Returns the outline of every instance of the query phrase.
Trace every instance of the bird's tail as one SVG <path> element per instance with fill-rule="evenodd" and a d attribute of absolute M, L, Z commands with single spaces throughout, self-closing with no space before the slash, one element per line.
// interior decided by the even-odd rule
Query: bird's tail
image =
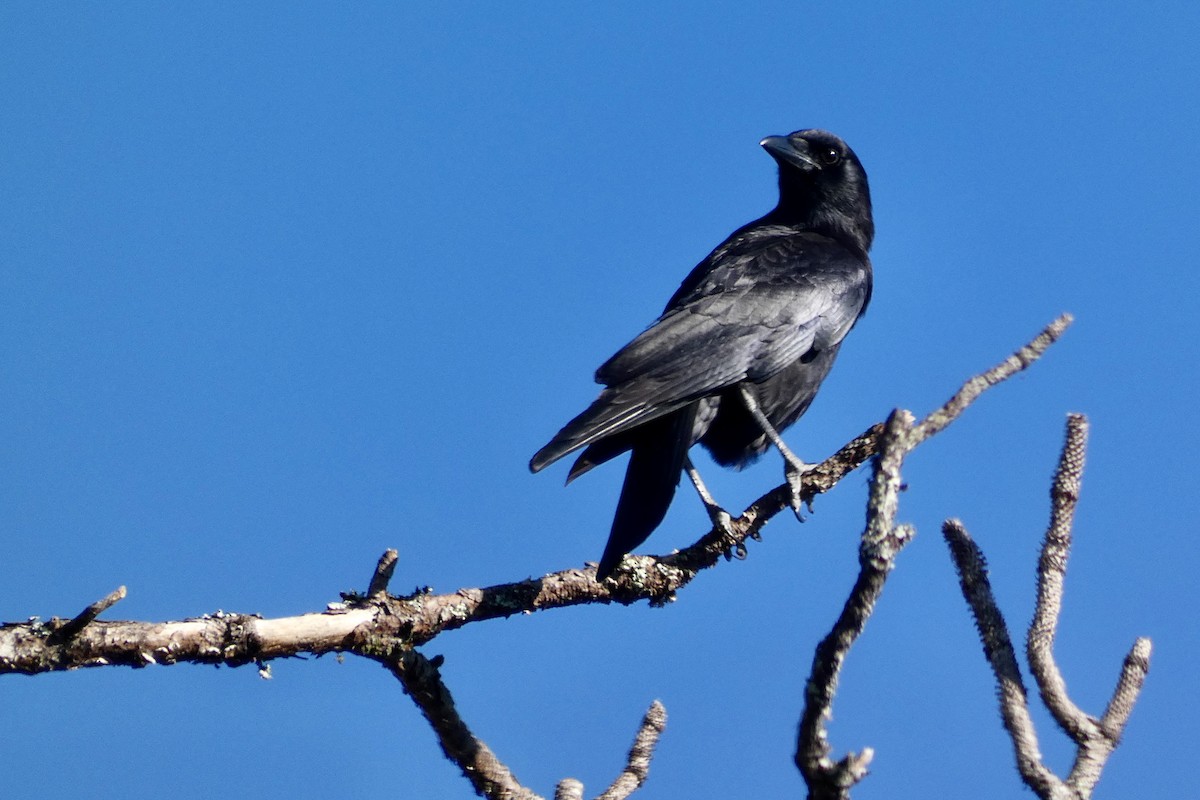
<path fill-rule="evenodd" d="M 597 580 L 603 580 L 613 572 L 625 555 L 644 542 L 663 520 L 679 483 L 686 454 L 691 444 L 696 409 L 693 405 L 647 424 L 640 429 L 633 447 L 609 537 L 597 571 Z"/>
<path fill-rule="evenodd" d="M 631 404 L 623 401 L 617 393 L 607 388 L 587 409 L 572 420 L 546 445 L 534 455 L 530 462 L 530 471 L 536 473 L 569 453 L 603 438 L 627 429 L 639 419 L 647 415 L 648 409 L 645 403 Z"/>

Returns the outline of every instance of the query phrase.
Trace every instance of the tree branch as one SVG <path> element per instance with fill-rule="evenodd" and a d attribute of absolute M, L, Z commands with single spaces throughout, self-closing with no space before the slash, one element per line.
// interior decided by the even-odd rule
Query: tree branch
<path fill-rule="evenodd" d="M 388 549 L 381 555 L 368 587 L 366 595 L 368 599 L 376 599 L 385 595 L 389 583 L 394 573 L 398 560 L 398 551 L 394 549 Z"/>
<path fill-rule="evenodd" d="M 99 615 L 127 596 L 126 586 L 122 585 L 108 595 L 85 608 L 81 613 L 54 632 L 53 638 L 57 641 L 65 641 L 72 638 L 97 619 Z"/>
<path fill-rule="evenodd" d="M 378 658 L 397 678 L 431 725 L 447 758 L 458 766 L 479 795 L 494 800 L 543 800 L 540 796 L 521 784 L 510 770 L 485 743 L 473 734 L 457 712 L 452 696 L 439 675 L 440 658 L 428 659 L 415 650 L 404 650 Z M 597 800 L 624 800 L 645 783 L 655 748 L 666 724 L 666 710 L 659 701 L 654 701 L 644 716 L 622 772 L 613 783 Z M 554 800 L 581 800 L 584 786 L 576 779 L 568 778 L 558 782 Z"/>
<path fill-rule="evenodd" d="M 650 762 L 659 738 L 666 728 L 666 711 L 661 702 L 656 700 L 652 704 L 644 716 L 633 744 L 629 752 L 624 770 L 604 793 L 598 796 L 597 800 L 623 800 L 643 785 L 648 777 Z"/>
<path fill-rule="evenodd" d="M 951 519 L 943 523 L 943 531 L 958 573 L 962 592 L 973 614 L 984 651 L 997 681 L 1003 723 L 1013 743 L 1018 769 L 1024 781 L 1040 798 L 1063 797 L 1064 785 L 1042 762 L 1036 733 L 1027 703 L 1027 695 L 1005 620 L 995 601 L 988 577 L 986 561 L 983 554 L 959 520 Z"/>
<path fill-rule="evenodd" d="M 335 652 L 377 653 L 396 645 L 421 646 L 440 634 L 471 623 L 545 609 L 596 603 L 667 603 L 703 569 L 719 563 L 723 555 L 755 538 L 770 519 L 790 506 L 788 485 L 782 484 L 756 499 L 732 524 L 733 536 L 712 529 L 691 546 L 667 556 L 628 556 L 612 580 L 596 583 L 594 567 L 564 570 L 535 579 L 438 595 L 425 591 L 402 597 L 378 593 L 394 563 L 386 553 L 377 567 L 367 595 L 347 595 L 345 604 L 333 604 L 326 612 L 266 620 L 255 615 L 218 613 L 176 622 L 88 621 L 70 637 L 53 636 L 68 624 L 57 619 L 0 625 L 0 673 L 36 673 L 108 665 L 140 666 L 186 662 L 235 666 L 289 656 Z M 947 404 L 930 415 L 909 432 L 905 452 L 946 427 L 984 391 L 1031 365 L 1070 323 L 1069 315 L 1063 315 L 1007 360 L 967 381 Z M 804 476 L 804 500 L 827 491 L 877 452 L 881 423 L 865 431 Z"/>
<path fill-rule="evenodd" d="M 1068 696 L 1065 681 L 1053 657 L 1052 649 L 1062 604 L 1063 586 L 1071 541 L 1074 512 L 1078 500 L 1086 447 L 1087 423 L 1083 415 L 1073 414 L 1068 416 L 1067 435 L 1051 488 L 1052 507 L 1051 518 L 1039 557 L 1037 606 L 1027 635 L 1027 655 L 1043 701 L 1058 724 L 1076 744 L 1076 759 L 1065 782 L 1043 765 L 1034 728 L 1029 715 L 1025 691 L 1004 621 L 996 605 L 987 577 L 983 555 L 958 520 L 949 520 L 942 527 L 958 571 L 963 594 L 974 615 L 983 645 L 999 684 L 1001 712 L 1016 752 L 1018 767 L 1024 781 L 1043 800 L 1086 800 L 1091 794 L 1113 749 L 1117 746 L 1149 668 L 1150 640 L 1139 638 L 1126 657 L 1116 690 L 1101 721 L 1080 710 Z"/>
<path fill-rule="evenodd" d="M 534 579 L 435 596 L 428 588 L 400 598 L 386 593 L 397 559 L 395 550 L 386 551 L 376 565 L 366 595 L 349 594 L 323 612 L 276 619 L 223 612 L 173 623 L 101 622 L 95 618 L 123 596 L 123 589 L 94 604 L 68 623 L 58 619 L 0 625 L 0 673 L 27 674 L 117 664 L 136 667 L 184 662 L 239 665 L 304 654 L 350 652 L 382 662 L 401 681 L 437 734 L 443 750 L 485 797 L 533 800 L 539 796 L 524 787 L 460 719 L 436 666 L 413 649 L 442 633 L 475 622 L 539 610 L 593 603 L 667 603 L 700 572 L 734 551 L 744 553 L 746 538 L 759 539 L 764 524 L 790 505 L 791 491 L 785 483 L 757 498 L 725 531 L 715 527 L 691 546 L 667 556 L 628 556 L 611 581 L 596 583 L 594 566 L 565 570 Z M 833 763 L 825 729 L 843 660 L 869 618 L 898 553 L 914 535 L 912 528 L 895 524 L 901 465 L 907 453 L 954 421 L 982 392 L 1029 366 L 1060 336 L 1072 319 L 1065 314 L 1007 360 L 967 381 L 947 403 L 914 426 L 911 413 L 899 410 L 851 441 L 803 477 L 802 498 L 805 502 L 830 489 L 876 453 L 867 522 L 860 546 L 860 575 L 838 621 L 814 657 L 795 758 L 815 798 L 843 798 L 865 775 L 873 754 L 869 747 Z M 665 723 L 665 710 L 656 702 L 645 716 L 623 772 L 601 796 L 601 800 L 621 800 L 644 784 L 652 751 Z M 1140 639 L 1130 654 L 1103 724 L 1115 743 L 1144 678 L 1150 644 Z M 569 778 L 557 785 L 556 800 L 582 799 L 583 785 Z M 1018 673 L 1014 685 L 1024 698 Z"/>
<path fill-rule="evenodd" d="M 913 419 L 909 411 L 897 410 L 890 416 L 880 440 L 880 452 L 875 462 L 870 488 L 867 522 L 860 546 L 860 574 L 832 630 L 817 647 L 805 692 L 805 705 L 800 722 L 795 761 L 809 788 L 811 800 L 848 800 L 850 788 L 866 775 L 873 751 L 868 748 L 857 754 L 851 753 L 835 764 L 831 759 L 825 721 L 830 716 L 841 667 L 852 645 L 861 633 L 878 599 L 898 554 L 915 533 L 910 527 L 894 525 L 901 482 L 900 472 Z"/>
<path fill-rule="evenodd" d="M 457 765 L 479 795 L 494 800 L 543 800 L 540 796 L 523 786 L 510 771 L 481 740 L 474 736 L 456 710 L 453 699 L 438 673 L 438 666 L 415 650 L 405 650 L 381 661 L 400 682 L 432 727 L 446 757 Z"/>
<path fill-rule="evenodd" d="M 1038 336 L 1004 361 L 968 380 L 947 402 L 915 425 L 909 411 L 895 410 L 882 431 L 877 425 L 846 447 L 856 452 L 878 451 L 871 483 L 867 524 L 860 547 L 860 571 L 858 579 L 831 633 L 819 644 L 806 688 L 806 699 L 799 730 L 795 761 L 807 784 L 812 800 L 849 800 L 849 790 L 865 776 L 874 751 L 866 747 L 860 754 L 850 753 L 837 763 L 832 762 L 824 722 L 830 715 L 840 669 L 851 646 L 863 630 L 898 554 L 916 533 L 910 526 L 895 526 L 902 460 L 909 452 L 956 420 L 984 391 L 1031 365 L 1059 338 L 1074 318 L 1065 313 L 1044 329 Z M 737 523 L 745 522 L 748 513 L 765 503 L 765 514 L 751 518 L 750 524 L 757 524 L 787 506 L 787 494 L 776 490 L 755 503 Z M 1023 703 L 1024 691 L 1013 655 L 1007 690 L 1019 694 Z M 1036 753 L 1036 743 L 1031 724 L 1019 728 L 1025 742 L 1031 741 Z M 996 613 L 1003 641 L 1008 641 L 1002 618 Z M 813 472 L 823 476 L 824 465 Z M 1011 642 L 1006 649 L 1012 655 Z"/>
<path fill-rule="evenodd" d="M 930 414 L 914 428 L 912 448 L 928 438 L 943 430 L 985 391 L 1030 366 L 1061 336 L 1075 319 L 1070 313 L 1064 313 L 1057 318 L 1032 340 L 1002 362 L 970 379 L 941 407 Z"/>
<path fill-rule="evenodd" d="M 1066 440 L 1051 487 L 1051 517 L 1039 559 L 1037 603 L 1026 641 L 1026 653 L 1043 702 L 1058 724 L 1073 740 L 1079 741 L 1096 723 L 1070 700 L 1063 677 L 1052 653 L 1062 602 L 1064 581 L 1071 540 L 1071 530 L 1080 489 L 1085 457 L 1088 427 L 1086 419 L 1077 413 L 1068 416 Z"/>
<path fill-rule="evenodd" d="M 1139 637 L 1124 660 L 1117 686 L 1100 722 L 1106 735 L 1115 745 L 1119 742 L 1148 673 L 1152 647 L 1151 640 L 1145 637 Z"/>

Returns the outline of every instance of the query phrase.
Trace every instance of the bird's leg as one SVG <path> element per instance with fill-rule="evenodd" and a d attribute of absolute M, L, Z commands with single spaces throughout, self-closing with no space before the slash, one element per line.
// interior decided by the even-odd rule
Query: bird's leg
<path fill-rule="evenodd" d="M 715 528 L 730 536 L 734 535 L 731 515 L 715 502 L 689 457 L 685 455 L 683 465 L 688 476 L 695 488 Z"/>
<path fill-rule="evenodd" d="M 785 462 L 785 476 L 791 492 L 791 507 L 799 520 L 804 521 L 801 514 L 802 480 L 804 474 L 816 468 L 817 464 L 807 464 L 794 454 L 787 446 L 761 410 L 749 386 L 742 384 L 740 390 L 748 411 L 758 424 L 764 433 L 780 452 Z M 808 511 L 812 510 L 810 502 Z"/>

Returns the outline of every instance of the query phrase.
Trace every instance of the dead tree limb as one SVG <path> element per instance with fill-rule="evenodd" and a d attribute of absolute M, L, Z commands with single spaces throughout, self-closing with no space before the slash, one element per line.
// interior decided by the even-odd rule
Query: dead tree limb
<path fill-rule="evenodd" d="M 392 557 L 385 553 L 365 595 L 353 594 L 322 612 L 267 620 L 256 615 L 221 612 L 176 622 L 88 621 L 83 627 L 57 619 L 0 624 L 0 673 L 32 674 L 96 666 L 198 663 L 235 666 L 304 654 L 343 652 L 370 654 L 397 644 L 407 647 L 421 646 L 440 634 L 476 622 L 554 608 L 595 603 L 667 603 L 703 569 L 719 563 L 725 555 L 759 535 L 766 522 L 789 507 L 790 491 L 784 483 L 756 499 L 732 524 L 732 535 L 714 528 L 690 546 L 667 556 L 628 556 L 613 580 L 596 583 L 594 566 L 555 572 L 539 578 L 439 595 L 424 591 L 396 598 L 378 590 L 386 584 Z M 1029 366 L 1055 341 L 1072 321 L 1064 314 L 1010 358 L 969 381 L 944 405 L 915 426 L 906 451 L 945 428 L 985 390 Z M 882 423 L 865 431 L 804 476 L 804 499 L 826 492 L 877 452 Z M 74 632 L 69 638 L 61 635 L 65 628 Z"/>
<path fill-rule="evenodd" d="M 434 663 L 414 650 L 440 634 L 474 622 L 560 607 L 597 603 L 667 603 L 701 571 L 733 553 L 744 554 L 747 538 L 759 539 L 764 524 L 790 505 L 791 491 L 785 483 L 757 498 L 726 530 L 716 526 L 692 545 L 667 556 L 628 556 L 612 580 L 596 583 L 594 566 L 560 571 L 535 579 L 438 595 L 426 589 L 406 596 L 391 596 L 386 591 L 396 564 L 396 551 L 385 551 L 375 568 L 366 594 L 348 594 L 322 612 L 275 619 L 222 612 L 177 622 L 98 621 L 97 616 L 125 595 L 122 588 L 70 620 L 52 619 L 0 625 L 0 673 L 36 673 L 111 665 L 140 666 L 186 662 L 236 666 L 307 654 L 349 652 L 382 662 L 402 683 L 435 730 L 445 754 L 459 766 L 478 792 L 489 798 L 532 800 L 538 796 L 523 786 L 461 720 Z M 869 748 L 833 764 L 824 728 L 843 659 L 871 613 L 897 553 L 913 536 L 911 528 L 894 524 L 903 456 L 956 419 L 984 391 L 1031 365 L 1062 334 L 1072 319 L 1064 314 L 1008 359 L 965 383 L 946 404 L 914 426 L 911 414 L 897 410 L 886 424 L 872 426 L 804 476 L 801 498 L 806 502 L 831 488 L 877 453 L 867 525 L 860 551 L 861 575 L 838 623 L 816 656 L 796 756 L 814 797 L 842 797 L 865 773 L 872 754 Z M 665 723 L 665 709 L 656 702 L 645 716 L 624 770 L 599 799 L 621 800 L 644 784 L 652 752 Z M 1101 725 L 1119 734 L 1140 684 L 1148 644 L 1130 654 L 1123 680 Z M 559 784 L 554 797 L 569 800 L 582 797 L 583 785 L 568 778 Z"/>
<path fill-rule="evenodd" d="M 85 627 L 92 623 L 105 611 L 127 596 L 127 589 L 123 584 L 108 595 L 91 604 L 74 618 L 59 628 L 53 633 L 56 641 L 63 642 L 67 641 L 79 634 Z"/>
<path fill-rule="evenodd" d="M 438 669 L 440 664 L 426 658 L 416 650 L 404 650 L 383 661 L 385 665 L 399 681 L 432 727 L 447 758 L 458 766 L 479 795 L 494 800 L 543 800 L 540 796 L 523 786 L 512 773 L 481 740 L 476 737 L 458 714 L 451 694 L 441 679 Z"/>
<path fill-rule="evenodd" d="M 1079 496 L 1087 438 L 1087 420 L 1079 414 L 1068 416 L 1066 439 L 1051 488 L 1051 517 L 1039 559 L 1037 604 L 1027 637 L 1027 656 L 1042 699 L 1056 722 L 1076 745 L 1076 758 L 1068 777 L 1063 781 L 1043 764 L 1027 702 L 1027 696 L 1006 624 L 991 592 L 984 556 L 959 520 L 948 520 L 942 528 L 959 575 L 962 592 L 973 614 L 988 659 L 998 682 L 1002 718 L 1014 746 L 1018 769 L 1025 783 L 1043 800 L 1088 800 L 1109 757 L 1118 744 L 1148 671 L 1151 646 L 1149 639 L 1139 637 L 1125 658 L 1114 694 L 1100 720 L 1084 712 L 1069 698 L 1063 676 L 1053 656 L 1053 645 L 1061 609 L 1064 581 L 1071 542 L 1074 512 Z"/>
<path fill-rule="evenodd" d="M 608 789 L 598 796 L 597 800 L 623 800 L 644 784 L 648 776 L 651 759 L 659 738 L 665 729 L 666 721 L 666 709 L 657 699 L 652 704 L 644 716 L 633 744 L 628 754 L 625 767 Z"/>
<path fill-rule="evenodd" d="M 400 682 L 432 727 L 447 758 L 458 766 L 479 795 L 494 800 L 543 800 L 540 796 L 520 783 L 511 771 L 484 742 L 474 735 L 458 713 L 451 694 L 439 675 L 440 659 L 427 659 L 416 650 L 404 650 L 379 659 Z M 611 786 L 598 796 L 597 800 L 624 800 L 645 783 L 654 749 L 666 725 L 666 710 L 660 702 L 655 701 L 644 716 L 623 769 Z M 559 782 L 555 795 L 556 800 L 583 797 L 583 785 L 575 779 L 567 778 Z"/>
<path fill-rule="evenodd" d="M 830 757 L 831 748 L 824 723 L 831 715 L 841 667 L 852 645 L 865 628 L 899 552 L 912 538 L 914 532 L 910 527 L 894 525 L 901 482 L 900 471 L 913 423 L 912 414 L 898 409 L 890 417 L 880 439 L 880 452 L 875 461 L 869 494 L 867 524 L 861 539 L 859 559 L 860 574 L 833 629 L 817 647 L 805 691 L 805 702 L 799 729 L 795 761 L 809 788 L 811 800 L 847 800 L 851 788 L 865 776 L 874 752 L 869 748 L 849 754 L 835 763 Z"/>
<path fill-rule="evenodd" d="M 1030 365 L 1058 338 L 1072 320 L 1064 314 L 1033 340 L 993 368 L 971 378 L 943 405 L 915 424 L 909 411 L 894 411 L 882 432 L 875 429 L 862 437 L 875 436 L 871 448 L 877 451 L 871 483 L 867 523 L 860 544 L 860 574 L 833 629 L 817 647 L 810 676 L 806 684 L 805 703 L 799 728 L 795 761 L 808 786 L 810 800 L 848 800 L 850 789 L 865 777 L 873 754 L 871 747 L 847 755 L 835 763 L 823 723 L 830 717 L 840 669 L 853 643 L 864 630 L 898 554 L 916 533 L 911 527 L 895 524 L 903 460 L 912 450 L 956 420 L 984 391 Z M 1024 695 L 1018 671 L 1014 686 Z M 1005 661 L 1006 675 L 1015 671 L 1015 656 L 1010 671 Z"/>

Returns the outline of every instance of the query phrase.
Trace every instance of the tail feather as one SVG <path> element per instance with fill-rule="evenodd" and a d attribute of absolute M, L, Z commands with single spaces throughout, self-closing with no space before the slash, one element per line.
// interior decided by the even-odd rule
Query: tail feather
<path fill-rule="evenodd" d="M 633 431 L 628 431 L 592 443 L 582 452 L 573 464 L 566 480 L 567 484 L 596 467 L 632 449 L 636 438 Z"/>
<path fill-rule="evenodd" d="M 679 483 L 684 459 L 692 441 L 692 429 L 697 407 L 693 405 L 668 416 L 642 426 L 633 442 L 631 455 L 608 540 L 598 568 L 597 579 L 602 580 L 611 575 L 625 555 L 644 542 L 663 520 Z"/>
<path fill-rule="evenodd" d="M 675 399 L 668 402 L 657 402 L 647 395 L 649 385 L 639 385 L 634 387 L 606 388 L 592 404 L 560 430 L 551 441 L 535 454 L 530 462 L 530 470 L 535 473 L 566 455 L 580 448 L 595 444 L 601 445 L 594 453 L 606 453 L 605 457 L 591 465 L 601 463 L 630 448 L 627 444 L 616 450 L 605 444 L 603 440 L 630 436 L 639 437 L 643 427 L 691 404 L 687 399 Z"/>
<path fill-rule="evenodd" d="M 644 404 L 629 404 L 620 402 L 607 390 L 583 412 L 571 421 L 546 445 L 534 455 L 530 462 L 530 470 L 535 473 L 573 451 L 621 430 L 646 415 L 648 410 Z"/>

